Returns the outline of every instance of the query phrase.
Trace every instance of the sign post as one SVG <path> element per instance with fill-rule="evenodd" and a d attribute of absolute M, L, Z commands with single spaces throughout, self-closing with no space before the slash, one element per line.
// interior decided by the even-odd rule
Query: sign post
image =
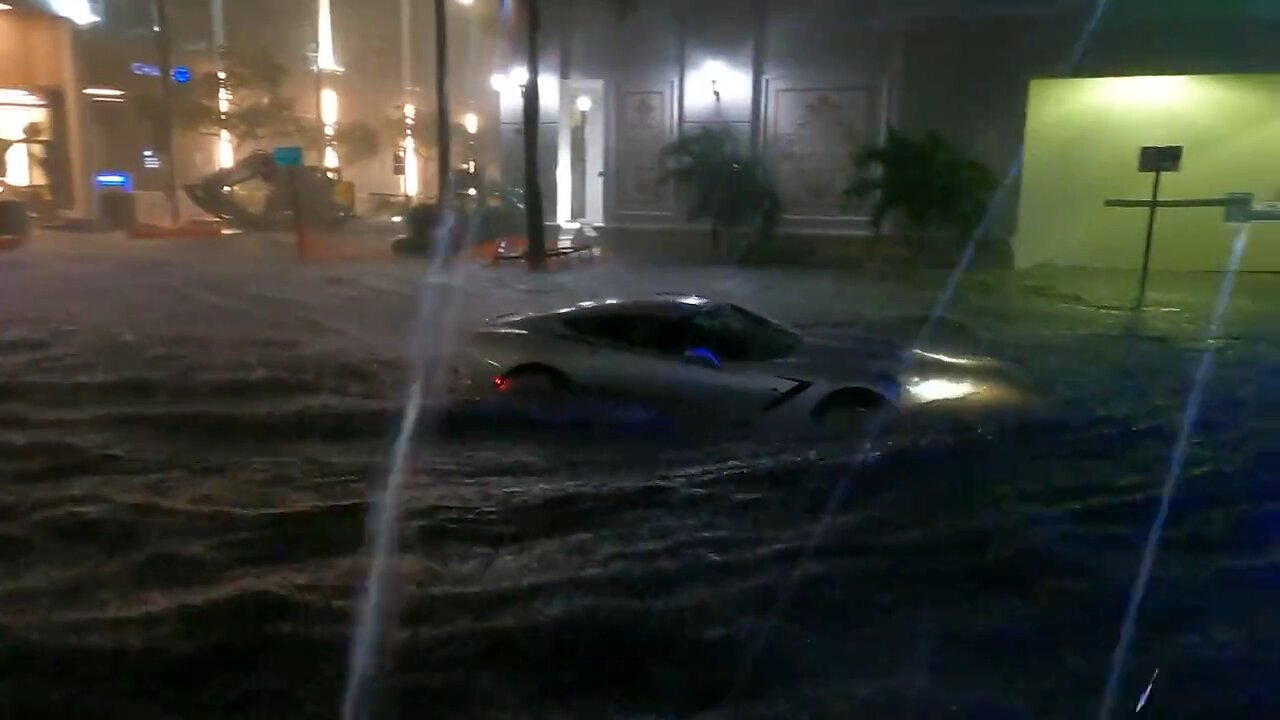
<path fill-rule="evenodd" d="M 300 186 L 302 173 L 303 157 L 302 148 L 298 146 L 275 147 L 272 152 L 272 158 L 276 166 L 284 171 L 289 185 L 295 236 L 295 249 L 299 260 L 306 260 L 310 255 L 310 247 L 303 217 Z"/>
<path fill-rule="evenodd" d="M 1183 146 L 1146 146 L 1140 149 L 1139 172 L 1152 173 L 1154 177 L 1145 238 L 1143 261 L 1140 280 L 1140 287 L 1135 309 L 1141 309 L 1144 305 L 1151 249 L 1156 218 L 1161 177 L 1164 172 L 1175 172 L 1179 171 L 1183 150 Z"/>

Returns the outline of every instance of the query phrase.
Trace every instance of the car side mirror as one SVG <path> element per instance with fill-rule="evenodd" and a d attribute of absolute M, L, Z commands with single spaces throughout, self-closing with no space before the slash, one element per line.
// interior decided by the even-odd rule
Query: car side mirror
<path fill-rule="evenodd" d="M 708 350 L 701 348 L 693 348 L 685 351 L 683 355 L 682 361 L 686 364 L 692 365 L 709 369 L 720 369 L 720 363 L 718 358 Z"/>

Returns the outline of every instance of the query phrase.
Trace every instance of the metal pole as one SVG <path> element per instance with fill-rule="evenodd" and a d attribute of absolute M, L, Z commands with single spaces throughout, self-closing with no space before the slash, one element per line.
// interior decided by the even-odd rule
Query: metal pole
<path fill-rule="evenodd" d="M 437 107 L 437 165 L 438 203 L 442 208 L 451 200 L 450 175 L 450 116 L 447 81 L 448 75 L 448 57 L 446 0 L 435 0 L 436 89 Z"/>
<path fill-rule="evenodd" d="M 684 135 L 686 95 L 688 23 L 689 9 L 686 4 L 680 4 L 676 10 L 676 52 L 677 74 L 676 101 L 676 121 L 675 134 L 680 138 Z"/>
<path fill-rule="evenodd" d="M 223 49 L 225 45 L 225 27 L 224 4 L 223 0 L 211 0 L 212 37 L 214 58 L 217 69 L 222 69 L 223 57 Z"/>
<path fill-rule="evenodd" d="M 543 270 L 546 264 L 546 250 L 543 199 L 538 159 L 540 122 L 539 65 L 540 8 L 537 0 L 525 0 L 526 20 L 526 58 L 528 79 L 524 88 L 523 111 L 526 228 L 527 240 L 526 258 L 529 268 L 533 270 Z"/>
<path fill-rule="evenodd" d="M 1146 230 L 1143 260 L 1141 272 L 1139 292 L 1135 309 L 1140 309 L 1144 306 L 1153 236 L 1157 212 L 1157 205 L 1162 172 L 1156 170 L 1154 177 Z"/>
<path fill-rule="evenodd" d="M 405 92 L 405 102 L 409 101 L 409 90 L 412 86 L 411 51 L 410 46 L 412 39 L 411 19 L 412 20 L 410 0 L 400 0 L 401 28 L 401 64 L 402 86 Z"/>
<path fill-rule="evenodd" d="M 753 11 L 754 29 L 752 45 L 752 90 L 750 122 L 751 126 L 751 145 L 753 151 L 759 151 L 764 142 L 764 77 L 768 15 L 767 0 L 755 0 Z"/>
<path fill-rule="evenodd" d="M 180 218 L 178 205 L 176 157 L 173 121 L 173 111 L 171 79 L 172 63 L 167 11 L 167 0 L 154 0 L 155 26 L 155 40 L 159 69 L 159 82 L 161 87 L 163 148 L 162 152 L 166 155 L 167 174 L 165 191 L 169 202 L 171 226 L 177 227 Z"/>

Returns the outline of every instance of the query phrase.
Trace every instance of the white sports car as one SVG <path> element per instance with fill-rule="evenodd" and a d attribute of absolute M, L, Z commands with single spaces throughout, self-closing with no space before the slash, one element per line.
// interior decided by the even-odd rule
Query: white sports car
<path fill-rule="evenodd" d="M 605 300 L 584 302 L 550 313 L 505 315 L 490 320 L 472 335 L 454 379 L 463 398 L 501 397 L 604 400 L 649 408 L 663 415 L 750 426 L 848 422 L 887 404 L 898 408 L 962 398 L 990 391 L 996 381 L 976 377 L 985 361 L 914 350 L 911 379 L 897 377 L 904 361 L 901 352 L 882 343 L 860 346 L 800 333 L 733 304 L 671 293 L 641 300 Z"/>

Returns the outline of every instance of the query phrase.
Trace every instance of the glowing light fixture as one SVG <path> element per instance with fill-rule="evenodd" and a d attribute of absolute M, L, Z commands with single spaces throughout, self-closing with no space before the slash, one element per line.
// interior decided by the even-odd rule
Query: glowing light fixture
<path fill-rule="evenodd" d="M 55 14 L 65 18 L 80 26 L 90 25 L 102 19 L 93 11 L 88 0 L 49 0 L 50 10 Z"/>
<path fill-rule="evenodd" d="M 220 117 L 220 126 L 217 143 L 217 166 L 221 169 L 226 169 L 232 167 L 235 161 L 234 154 L 234 147 L 230 133 L 226 125 L 227 116 L 230 108 L 231 92 L 227 82 L 227 72 L 219 70 L 217 76 L 219 85 L 218 94 L 218 109 Z"/>
<path fill-rule="evenodd" d="M 327 126 L 331 126 L 335 125 L 338 119 L 339 105 L 339 100 L 336 91 L 331 88 L 325 88 L 320 91 L 320 109 L 321 121 Z"/>
<path fill-rule="evenodd" d="M 511 69 L 508 77 L 513 83 L 519 86 L 527 85 L 530 76 L 527 69 L 522 66 L 516 66 Z"/>
<path fill-rule="evenodd" d="M 1171 103 L 1185 97 L 1190 78 L 1183 76 L 1132 76 L 1130 77 L 1114 77 L 1102 79 L 1104 93 L 1109 101 L 1132 105 L 1158 105 Z"/>
<path fill-rule="evenodd" d="M 579 111 L 584 113 L 588 112 L 592 109 L 593 103 L 590 97 L 585 95 L 581 95 L 576 100 L 576 106 Z"/>
<path fill-rule="evenodd" d="M 4 88 L 0 88 L 0 106 L 45 107 L 44 101 L 32 94 L 25 91 Z"/>
<path fill-rule="evenodd" d="M 463 126 L 467 133 L 471 134 L 475 134 L 478 132 L 479 124 L 479 119 L 477 113 L 469 112 L 463 116 Z"/>
<path fill-rule="evenodd" d="M 320 118 L 322 123 L 325 140 L 325 146 L 323 156 L 323 166 L 331 169 L 339 167 L 339 161 L 334 139 L 336 132 L 336 125 L 339 113 L 339 99 L 336 91 L 331 88 L 323 88 L 320 92 Z"/>
<path fill-rule="evenodd" d="M 416 150 L 416 142 L 413 134 L 416 123 L 416 106 L 412 103 L 405 103 L 403 107 L 404 133 L 402 143 L 404 162 L 404 173 L 401 181 L 403 194 L 410 197 L 416 197 L 420 189 L 420 175 Z"/>
<path fill-rule="evenodd" d="M 82 92 L 86 95 L 94 97 L 117 97 L 124 96 L 126 93 L 122 90 L 111 88 L 85 88 Z"/>
<path fill-rule="evenodd" d="M 332 29 L 331 6 L 331 0 L 318 0 L 318 28 L 316 66 L 319 71 L 341 72 L 342 68 L 336 60 Z"/>
<path fill-rule="evenodd" d="M 456 0 L 461 5 L 469 7 L 474 4 L 474 0 Z"/>
<path fill-rule="evenodd" d="M 403 180 L 404 186 L 404 194 L 411 197 L 416 197 L 420 190 L 420 179 L 416 151 L 416 144 L 413 137 L 406 137 L 403 142 L 405 164 Z"/>

